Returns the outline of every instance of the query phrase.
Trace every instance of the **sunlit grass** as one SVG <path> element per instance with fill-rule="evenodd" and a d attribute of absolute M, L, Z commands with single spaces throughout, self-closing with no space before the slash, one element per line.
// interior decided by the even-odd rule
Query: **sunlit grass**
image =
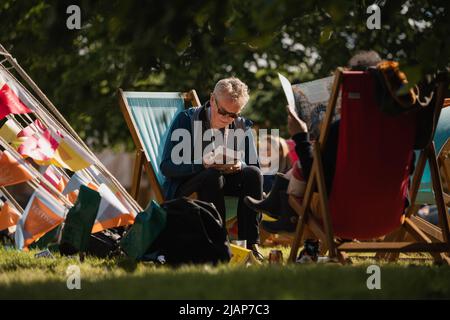
<path fill-rule="evenodd" d="M 138 299 L 292 299 L 349 298 L 450 298 L 450 286 L 448 280 L 450 276 L 450 268 L 446 266 L 434 266 L 430 260 L 420 255 L 410 256 L 398 263 L 390 264 L 370 258 L 353 257 L 353 265 L 342 266 L 338 264 L 306 265 L 280 265 L 240 266 L 220 265 L 215 267 L 206 265 L 172 268 L 146 263 L 136 263 L 125 258 L 103 259 L 88 257 L 81 263 L 77 257 L 67 258 L 54 254 L 55 258 L 34 258 L 36 251 L 24 252 L 0 249 L 0 298 L 44 298 L 67 299 L 92 298 L 105 299 L 109 298 Z M 381 290 L 368 290 L 366 284 L 368 276 L 366 269 L 373 262 L 381 266 Z M 81 290 L 69 290 L 66 285 L 67 277 L 66 270 L 69 265 L 78 265 L 81 273 Z M 290 251 L 286 248 L 281 248 L 286 259 Z M 271 250 L 265 248 L 266 255 Z"/>

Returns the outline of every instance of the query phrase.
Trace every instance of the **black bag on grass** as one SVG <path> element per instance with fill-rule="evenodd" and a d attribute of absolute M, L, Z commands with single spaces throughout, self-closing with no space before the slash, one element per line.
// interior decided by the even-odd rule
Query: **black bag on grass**
<path fill-rule="evenodd" d="M 162 208 L 166 210 L 167 216 L 166 228 L 161 233 L 150 248 L 149 252 L 157 252 L 165 257 L 166 263 L 176 265 L 184 263 L 211 263 L 228 262 L 231 256 L 228 239 L 225 227 L 220 215 L 213 204 L 197 200 L 193 200 L 186 198 L 173 199 L 162 204 Z"/>
<path fill-rule="evenodd" d="M 87 254 L 93 256 L 101 258 L 109 258 L 120 255 L 121 251 L 119 247 L 121 236 L 116 229 L 108 229 L 90 235 L 86 251 Z"/>

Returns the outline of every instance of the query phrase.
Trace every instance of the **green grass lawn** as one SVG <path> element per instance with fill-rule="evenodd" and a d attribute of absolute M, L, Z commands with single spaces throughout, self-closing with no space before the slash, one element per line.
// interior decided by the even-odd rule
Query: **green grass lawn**
<path fill-rule="evenodd" d="M 354 265 L 341 266 L 337 264 L 305 265 L 272 265 L 266 264 L 250 267 L 222 265 L 217 267 L 205 266 L 186 266 L 175 269 L 164 266 L 156 266 L 149 263 L 134 263 L 122 258 L 109 260 L 88 258 L 81 264 L 77 258 L 66 258 L 55 255 L 55 259 L 33 257 L 36 251 L 22 252 L 0 249 L 0 298 L 39 299 L 220 299 L 325 299 L 392 298 L 450 298 L 450 266 L 433 266 L 429 260 L 418 257 L 393 264 L 378 263 L 381 268 L 381 290 L 368 290 L 366 284 L 368 276 L 366 272 L 368 265 L 375 263 L 374 260 L 355 259 Z M 66 284 L 66 270 L 68 265 L 79 265 L 81 272 L 81 290 L 68 290 Z M 289 250 L 284 249 L 285 258 Z"/>

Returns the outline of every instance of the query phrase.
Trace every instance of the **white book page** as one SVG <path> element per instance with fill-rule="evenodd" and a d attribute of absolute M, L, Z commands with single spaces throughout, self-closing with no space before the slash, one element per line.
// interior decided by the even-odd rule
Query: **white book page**
<path fill-rule="evenodd" d="M 284 92 L 287 99 L 288 105 L 289 110 L 294 114 L 296 114 L 295 105 L 295 100 L 293 91 L 292 86 L 289 80 L 285 77 L 279 73 L 278 72 L 278 76 L 282 86 Z"/>

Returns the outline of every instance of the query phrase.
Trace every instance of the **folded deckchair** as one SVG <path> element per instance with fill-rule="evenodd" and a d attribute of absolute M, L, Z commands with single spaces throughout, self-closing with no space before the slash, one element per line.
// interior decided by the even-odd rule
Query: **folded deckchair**
<path fill-rule="evenodd" d="M 443 181 L 444 187 L 444 200 L 449 207 L 450 203 L 450 138 L 449 138 L 441 149 L 438 158 L 438 164 L 440 168 L 441 177 Z"/>
<path fill-rule="evenodd" d="M 442 109 L 437 126 L 434 138 L 435 147 L 437 152 L 439 153 L 446 141 L 450 136 L 450 108 L 446 108 Z M 417 199 L 417 203 L 430 204 L 435 204 L 433 195 L 432 191 L 431 174 L 428 162 L 425 167 L 418 194 Z"/>
<path fill-rule="evenodd" d="M 447 212 L 450 207 L 450 140 L 449 138 L 441 149 L 437 158 L 437 163 L 442 183 L 443 191 L 443 197 Z M 443 241 L 444 237 L 443 236 L 442 229 L 438 226 L 427 221 L 418 215 L 416 214 L 418 206 L 410 212 L 410 219 L 433 241 Z M 400 230 L 388 236 L 387 239 L 399 241 L 405 239 L 405 234 Z M 384 258 L 393 261 L 398 258 L 398 253 L 390 253 L 392 254 L 379 255 L 379 258 Z"/>
<path fill-rule="evenodd" d="M 337 69 L 332 92 L 319 139 L 314 146 L 314 159 L 302 204 L 294 198 L 288 199 L 291 205 L 301 217 L 298 223 L 290 254 L 290 262 L 295 260 L 306 226 L 318 237 L 328 249 L 330 258 L 338 258 L 345 263 L 345 252 L 430 252 L 436 260 L 450 262 L 446 255 L 450 250 L 448 217 L 445 211 L 434 146 L 432 140 L 420 153 L 418 165 L 410 190 L 411 204 L 405 213 L 405 196 L 407 195 L 416 129 L 417 113 L 407 113 L 395 116 L 383 113 L 375 101 L 375 79 L 371 73 L 360 71 L 344 71 Z M 440 226 L 442 230 L 442 241 L 431 240 L 410 218 L 410 211 L 416 208 L 415 200 L 426 159 L 430 164 L 433 189 L 439 211 Z M 322 154 L 339 92 L 342 94 L 341 111 L 336 168 L 332 188 L 329 195 L 327 194 L 322 163 Z M 405 242 L 372 241 L 393 232 L 399 228 L 410 234 L 415 241 Z M 432 107 L 439 113 L 442 106 L 447 84 L 446 79 L 437 86 Z M 337 239 L 344 239 L 348 241 L 342 243 Z M 313 209 L 317 215 L 311 214 Z"/>
<path fill-rule="evenodd" d="M 133 172 L 131 195 L 136 199 L 138 198 L 142 169 L 143 167 L 149 179 L 151 189 L 154 193 L 158 203 L 162 203 L 164 199 L 162 187 L 164 181 L 164 177 L 159 168 L 164 147 L 164 143 L 172 121 L 178 112 L 184 110 L 186 106 L 200 106 L 200 102 L 194 89 L 186 93 L 174 92 L 139 92 L 123 91 L 119 88 L 119 101 L 120 107 L 137 149 Z"/>

